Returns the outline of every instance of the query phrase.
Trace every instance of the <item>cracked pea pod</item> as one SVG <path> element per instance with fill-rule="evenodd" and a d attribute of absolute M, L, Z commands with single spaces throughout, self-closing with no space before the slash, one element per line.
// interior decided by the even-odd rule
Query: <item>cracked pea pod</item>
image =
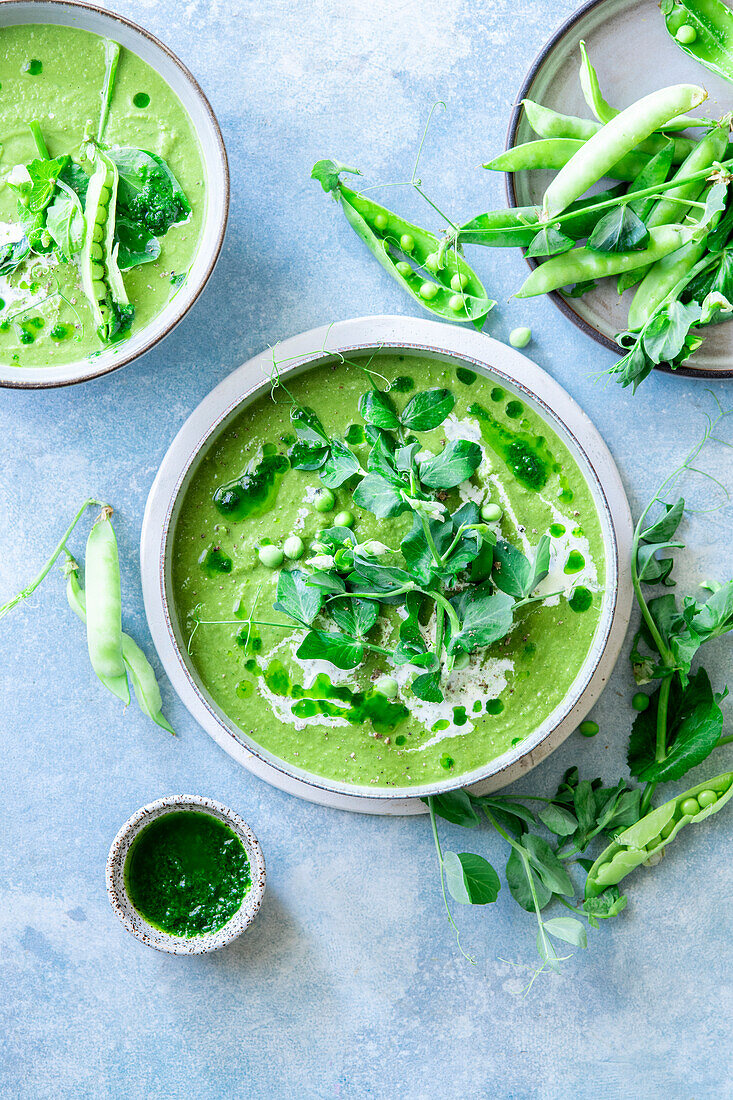
<path fill-rule="evenodd" d="M 117 260 L 119 245 L 115 240 L 115 216 L 118 182 L 118 171 L 115 165 L 97 146 L 91 144 L 86 147 L 86 156 L 93 168 L 86 195 L 84 210 L 84 241 L 79 259 L 82 288 L 90 306 L 99 337 L 105 342 L 121 335 L 131 327 L 135 309 L 129 302 Z"/>
<path fill-rule="evenodd" d="M 311 174 L 339 203 L 348 222 L 383 268 L 424 308 L 445 320 L 471 322 L 481 329 L 485 317 L 495 304 L 488 296 L 478 277 L 456 248 L 442 255 L 439 239 L 432 233 L 407 221 L 369 198 L 347 187 L 339 177 L 344 172 L 359 174 L 354 170 L 325 159 L 316 163 Z"/>
<path fill-rule="evenodd" d="M 598 896 L 609 886 L 617 885 L 630 873 L 666 847 L 686 825 L 699 823 L 720 810 L 733 796 L 733 772 L 728 772 L 700 783 L 654 810 L 618 835 L 615 840 L 600 855 L 589 870 L 585 890 L 586 898 Z"/>

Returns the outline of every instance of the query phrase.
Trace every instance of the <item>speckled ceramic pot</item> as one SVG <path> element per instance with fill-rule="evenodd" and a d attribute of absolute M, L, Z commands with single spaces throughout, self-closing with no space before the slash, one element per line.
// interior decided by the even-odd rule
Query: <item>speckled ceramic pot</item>
<path fill-rule="evenodd" d="M 143 943 L 159 951 L 180 955 L 195 955 L 215 951 L 233 941 L 249 927 L 259 912 L 264 894 L 266 878 L 265 860 L 257 838 L 244 820 L 228 807 L 202 796 L 175 795 L 159 799 L 141 808 L 125 822 L 112 843 L 106 865 L 106 878 L 108 895 L 114 911 L 126 929 Z M 136 837 L 150 822 L 173 811 L 180 810 L 206 813 L 217 818 L 233 830 L 245 848 L 250 862 L 252 884 L 240 908 L 224 926 L 215 932 L 193 937 L 179 937 L 164 932 L 147 922 L 133 906 L 126 891 L 124 876 L 125 863 L 131 846 Z"/>

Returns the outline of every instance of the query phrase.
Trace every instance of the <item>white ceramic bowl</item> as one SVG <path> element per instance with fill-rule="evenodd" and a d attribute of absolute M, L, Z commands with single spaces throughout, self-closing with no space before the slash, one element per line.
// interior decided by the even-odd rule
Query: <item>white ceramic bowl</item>
<path fill-rule="evenodd" d="M 250 926 L 259 912 L 265 891 L 266 871 L 264 858 L 257 838 L 243 819 L 228 807 L 202 796 L 169 796 L 155 801 L 141 808 L 122 826 L 111 846 L 106 867 L 106 878 L 108 895 L 114 911 L 126 929 L 144 944 L 162 952 L 180 955 L 197 955 L 217 950 L 234 940 Z M 131 903 L 125 887 L 124 870 L 128 853 L 135 838 L 151 821 L 166 815 L 173 811 L 189 811 L 205 813 L 215 817 L 230 827 L 242 842 L 250 862 L 251 886 L 239 910 L 218 931 L 194 937 L 179 937 L 164 932 L 147 922 Z"/>
<path fill-rule="evenodd" d="M 198 138 L 205 174 L 206 208 L 199 246 L 185 283 L 156 318 L 119 345 L 102 350 L 98 355 L 58 366 L 34 368 L 0 365 L 0 385 L 22 388 L 42 388 L 73 384 L 103 375 L 121 367 L 145 353 L 172 330 L 198 298 L 213 270 L 223 243 L 229 208 L 229 173 L 226 153 L 220 129 L 209 102 L 194 77 L 170 49 L 143 28 L 123 17 L 90 4 L 65 0 L 4 0 L 0 5 L 0 27 L 29 23 L 58 24 L 79 28 L 114 40 L 140 57 L 166 80 L 185 108 Z"/>
<path fill-rule="evenodd" d="M 282 789 L 317 802 L 346 809 L 383 813 L 423 812 L 422 796 L 481 782 L 483 791 L 506 785 L 537 764 L 563 741 L 595 703 L 618 657 L 630 616 L 632 594 L 628 567 L 632 522 L 622 483 L 612 457 L 593 425 L 569 395 L 549 376 L 519 352 L 471 329 L 402 316 L 377 316 L 342 322 L 297 336 L 277 345 L 276 354 L 283 377 L 358 351 L 395 350 L 406 356 L 428 356 L 467 367 L 490 377 L 536 410 L 552 427 L 572 453 L 591 488 L 600 519 L 607 562 L 607 586 L 594 644 L 564 702 L 525 740 L 475 771 L 411 789 L 360 787 L 318 777 L 263 750 L 225 715 L 202 685 L 187 653 L 172 596 L 170 562 L 177 512 L 200 455 L 246 406 L 268 390 L 273 351 L 265 351 L 237 369 L 208 395 L 181 428 L 162 463 L 149 496 L 142 528 L 141 561 L 144 601 L 152 636 L 168 677 L 192 715 L 217 742 L 247 768 Z"/>

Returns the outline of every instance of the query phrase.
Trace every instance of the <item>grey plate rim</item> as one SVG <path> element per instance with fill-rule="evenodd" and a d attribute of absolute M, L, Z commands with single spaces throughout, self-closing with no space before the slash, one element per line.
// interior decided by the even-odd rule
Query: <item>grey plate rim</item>
<path fill-rule="evenodd" d="M 523 112 L 523 100 L 528 97 L 535 78 L 549 56 L 560 42 L 587 13 L 606 4 L 609 0 L 587 0 L 584 4 L 567 17 L 540 49 L 527 72 L 515 101 L 508 128 L 505 149 L 511 149 L 516 142 L 519 125 Z M 556 290 L 547 295 L 564 316 L 585 334 L 607 349 L 621 355 L 625 350 L 591 325 L 575 311 L 568 301 Z M 714 380 L 733 378 L 733 370 L 715 370 L 682 366 L 672 370 L 668 365 L 659 365 L 654 369 L 670 375 L 701 379 Z M 512 173 L 505 173 L 505 190 L 509 206 L 514 207 L 518 204 Z M 539 264 L 538 259 L 526 256 L 526 250 L 522 248 L 522 254 L 530 269 L 534 270 Z"/>

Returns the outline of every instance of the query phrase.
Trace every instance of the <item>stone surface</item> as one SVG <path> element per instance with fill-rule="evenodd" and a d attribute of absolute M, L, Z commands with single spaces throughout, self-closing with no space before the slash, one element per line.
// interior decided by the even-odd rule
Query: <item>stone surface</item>
<path fill-rule="evenodd" d="M 384 820 L 329 811 L 288 798 L 237 767 L 192 721 L 164 683 L 165 706 L 180 735 L 175 740 L 105 694 L 89 672 L 83 638 L 56 574 L 34 598 L 0 624 L 0 674 L 3 816 L 0 850 L 2 981 L 0 1092 L 10 1098 L 380 1098 L 635 1096 L 681 1099 L 731 1096 L 729 957 L 732 830 L 730 814 L 682 838 L 659 867 L 634 877 L 628 910 L 566 964 L 560 977 L 542 974 L 524 997 L 535 962 L 533 923 L 503 890 L 495 907 L 456 914 L 475 966 L 461 958 L 442 909 L 430 829 L 425 819 Z M 145 359 L 97 383 L 44 393 L 0 392 L 0 594 L 14 592 L 45 557 L 78 502 L 93 493 L 114 502 L 123 569 L 126 626 L 149 647 L 139 585 L 138 539 L 146 494 L 166 446 L 192 408 L 227 372 L 269 343 L 327 321 L 367 313 L 416 311 L 367 255 L 308 174 L 315 158 L 331 154 L 383 181 L 407 179 L 430 105 L 441 99 L 420 165 L 423 182 L 438 204 L 458 219 L 504 203 L 502 180 L 475 167 L 503 145 L 510 108 L 524 73 L 552 28 L 573 9 L 569 0 L 468 0 L 232 1 L 120 0 L 118 9 L 166 40 L 198 76 L 222 124 L 233 175 L 231 218 L 223 254 L 206 293 L 178 329 Z M 252 932 L 218 955 L 183 960 L 157 955 L 123 932 L 106 899 L 103 861 L 119 825 L 140 805 L 165 794 L 203 793 L 231 805 L 254 827 L 267 857 L 269 894 Z M 577 398 L 612 447 L 636 509 L 701 434 L 705 414 L 731 398 L 728 386 L 659 375 L 635 397 L 595 377 L 613 361 L 545 301 L 509 301 L 526 270 L 519 251 L 475 255 L 476 265 L 499 303 L 487 331 L 503 340 L 516 325 L 531 324 L 535 338 L 527 351 Z M 575 735 L 525 782 L 524 789 L 550 794 L 565 768 L 578 761 L 587 775 L 623 776 L 632 684 L 623 660 L 594 713 L 602 732 L 592 742 Z M 730 510 L 697 516 L 685 532 L 691 550 L 678 577 L 689 585 L 730 572 Z M 444 841 L 504 858 L 498 841 L 445 825 Z M 708 664 L 718 687 L 730 670 L 729 643 L 718 642 Z M 733 485 L 733 463 L 719 448 L 707 461 L 727 486 Z M 426 220 L 415 197 L 393 188 L 390 201 Z M 733 750 L 725 749 L 715 771 L 733 765 Z M 692 490 L 702 509 L 715 492 Z"/>

